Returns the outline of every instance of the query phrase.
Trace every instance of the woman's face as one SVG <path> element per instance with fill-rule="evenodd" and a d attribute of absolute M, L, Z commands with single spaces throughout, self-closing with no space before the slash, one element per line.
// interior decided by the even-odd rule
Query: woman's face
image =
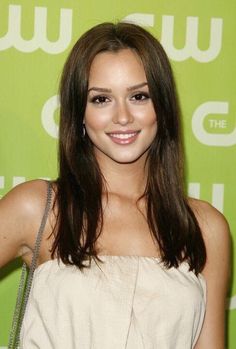
<path fill-rule="evenodd" d="M 157 131 L 157 120 L 152 101 L 150 97 L 145 72 L 141 60 L 134 52 L 129 49 L 124 49 L 117 52 L 106 52 L 98 54 L 92 62 L 89 78 L 88 96 L 84 120 L 86 131 L 94 146 L 95 155 L 98 160 L 112 160 L 118 163 L 131 163 L 136 161 L 141 158 L 146 158 L 148 150 L 153 141 Z"/>

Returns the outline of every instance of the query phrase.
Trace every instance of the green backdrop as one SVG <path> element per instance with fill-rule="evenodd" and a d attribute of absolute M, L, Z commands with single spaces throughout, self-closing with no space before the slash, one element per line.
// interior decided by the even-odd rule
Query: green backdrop
<path fill-rule="evenodd" d="M 235 97 L 236 49 L 236 4 L 235 0 L 222 1 L 218 0 L 179 0 L 175 1 L 163 0 L 121 0 L 117 1 L 105 0 L 94 1 L 88 0 L 11 0 L 0 0 L 0 189 L 1 197 L 17 183 L 34 178 L 55 178 L 57 174 L 56 156 L 58 111 L 59 105 L 57 97 L 58 84 L 62 67 L 70 49 L 79 36 L 90 27 L 100 22 L 128 19 L 149 28 L 161 41 L 171 60 L 177 82 L 182 107 L 187 161 L 187 183 L 189 194 L 207 200 L 224 213 L 230 224 L 232 233 L 232 240 L 236 239 L 236 219 L 234 201 L 236 195 L 235 166 L 236 144 L 236 101 Z M 15 261 L 1 271 L 0 280 L 0 347 L 5 348 L 12 315 L 19 276 L 19 264 Z M 234 330 L 236 326 L 236 282 L 233 276 L 228 307 L 228 348 L 232 349 L 236 348 L 236 336 Z"/>

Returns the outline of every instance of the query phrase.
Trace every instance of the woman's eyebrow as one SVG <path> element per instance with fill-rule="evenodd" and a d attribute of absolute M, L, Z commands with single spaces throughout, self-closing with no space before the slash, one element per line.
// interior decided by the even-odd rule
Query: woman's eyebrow
<path fill-rule="evenodd" d="M 143 87 L 149 84 L 146 83 L 148 82 L 145 82 L 135 85 L 132 86 L 127 88 L 128 91 L 132 91 Z"/>
<path fill-rule="evenodd" d="M 92 91 L 91 90 L 99 92 L 103 92 L 110 93 L 113 91 L 111 89 L 96 87 L 92 87 L 88 89 L 88 92 Z"/>
<path fill-rule="evenodd" d="M 88 92 L 93 91 L 108 93 L 111 93 L 112 91 L 111 89 L 99 87 L 92 87 L 88 89 Z M 127 90 L 127 91 L 131 91 L 135 90 L 139 88 L 141 88 L 147 85 L 147 82 L 142 82 L 142 83 L 128 87 Z"/>

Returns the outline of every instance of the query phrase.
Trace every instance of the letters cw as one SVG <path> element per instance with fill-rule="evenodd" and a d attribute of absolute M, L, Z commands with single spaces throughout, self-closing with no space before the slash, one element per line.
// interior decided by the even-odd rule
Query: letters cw
<path fill-rule="evenodd" d="M 5 50 L 9 48 L 13 47 L 20 51 L 28 53 L 28 52 L 32 52 L 40 48 L 44 51 L 50 54 L 57 54 L 64 51 L 69 45 L 71 41 L 72 33 L 72 9 L 60 9 L 59 37 L 57 41 L 52 42 L 47 39 L 47 7 L 34 7 L 34 36 L 29 40 L 24 40 L 21 35 L 21 21 L 22 23 L 21 6 L 19 5 L 9 5 L 8 30 L 5 36 L 0 38 L 0 50 Z"/>
<path fill-rule="evenodd" d="M 9 5 L 8 31 L 5 36 L 0 38 L 0 50 L 5 50 L 13 46 L 18 50 L 24 52 L 32 52 L 40 48 L 44 51 L 50 54 L 57 54 L 62 52 L 69 46 L 72 36 L 72 9 L 60 9 L 59 36 L 57 41 L 52 42 L 47 39 L 47 7 L 35 7 L 34 20 L 34 33 L 31 40 L 24 40 L 21 35 L 21 27 L 22 17 L 20 5 Z M 194 59 L 199 62 L 204 63 L 214 60 L 220 53 L 222 45 L 223 20 L 220 18 L 212 18 L 210 25 L 210 33 L 209 46 L 207 50 L 200 50 L 198 47 L 198 37 L 199 17 L 186 17 L 186 39 L 185 46 L 181 49 L 174 48 L 174 16 L 170 16 L 162 15 L 162 36 L 161 41 L 171 59 L 177 61 L 183 61 L 192 57 Z M 125 17 L 123 20 L 130 21 L 146 26 L 154 27 L 154 14 L 133 13 Z"/>
<path fill-rule="evenodd" d="M 185 46 L 181 49 L 176 49 L 174 46 L 174 16 L 164 15 L 162 17 L 162 33 L 161 42 L 167 53 L 170 58 L 175 61 L 182 61 L 192 58 L 201 63 L 206 63 L 211 61 L 215 59 L 219 54 L 221 50 L 222 46 L 223 18 L 212 18 L 210 25 L 210 35 L 209 46 L 207 50 L 199 50 L 198 45 L 199 18 L 190 16 L 186 18 L 186 35 Z M 141 25 L 152 27 L 154 26 L 154 15 L 150 14 L 134 13 L 123 18 L 128 21 L 134 22 Z"/>

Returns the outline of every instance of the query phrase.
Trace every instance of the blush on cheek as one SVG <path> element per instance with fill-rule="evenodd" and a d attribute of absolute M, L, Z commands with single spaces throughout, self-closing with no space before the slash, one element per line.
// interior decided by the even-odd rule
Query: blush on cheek
<path fill-rule="evenodd" d="M 86 128 L 90 128 L 93 129 L 97 131 L 104 130 L 107 126 L 109 122 L 110 116 L 107 116 L 106 113 L 99 112 L 99 113 L 95 111 L 89 111 L 91 112 L 86 114 L 84 119 L 86 127 Z"/>

